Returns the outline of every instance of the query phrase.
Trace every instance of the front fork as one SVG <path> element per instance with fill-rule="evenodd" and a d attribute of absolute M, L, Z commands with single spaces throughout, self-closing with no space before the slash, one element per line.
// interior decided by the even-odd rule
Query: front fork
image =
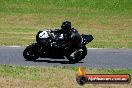
<path fill-rule="evenodd" d="M 41 45 L 37 44 L 39 43 L 34 43 L 31 45 L 35 48 L 33 48 L 35 52 L 35 53 L 39 53 L 40 52 L 42 48 Z"/>

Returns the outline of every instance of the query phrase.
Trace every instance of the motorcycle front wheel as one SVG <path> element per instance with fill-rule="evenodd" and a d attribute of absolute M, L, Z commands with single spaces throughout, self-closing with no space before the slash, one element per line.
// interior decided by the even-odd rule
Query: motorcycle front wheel
<path fill-rule="evenodd" d="M 30 61 L 34 61 L 39 58 L 38 52 L 37 51 L 33 45 L 29 45 L 29 47 L 28 45 L 24 51 L 23 50 L 23 55 L 26 60 Z"/>
<path fill-rule="evenodd" d="M 73 57 L 69 55 L 65 57 L 71 62 L 74 62 L 75 63 L 80 61 L 85 58 L 85 57 L 87 54 L 87 50 L 86 46 L 83 46 L 81 49 L 81 51 L 79 51 L 73 56 L 75 57 Z"/>

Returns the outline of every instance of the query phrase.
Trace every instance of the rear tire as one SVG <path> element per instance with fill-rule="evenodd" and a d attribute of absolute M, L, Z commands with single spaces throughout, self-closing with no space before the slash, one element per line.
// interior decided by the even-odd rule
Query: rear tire
<path fill-rule="evenodd" d="M 87 54 L 87 50 L 86 46 L 84 46 L 80 49 L 82 49 L 82 51 L 78 51 L 74 56 L 74 57 L 69 56 L 71 55 L 66 56 L 66 57 L 70 62 L 74 62 L 75 63 L 80 61 L 85 58 L 85 57 Z"/>
<path fill-rule="evenodd" d="M 29 45 L 29 47 L 28 45 L 24 51 L 23 50 L 23 55 L 26 60 L 30 61 L 34 61 L 39 58 L 38 52 L 37 51 L 33 45 Z"/>

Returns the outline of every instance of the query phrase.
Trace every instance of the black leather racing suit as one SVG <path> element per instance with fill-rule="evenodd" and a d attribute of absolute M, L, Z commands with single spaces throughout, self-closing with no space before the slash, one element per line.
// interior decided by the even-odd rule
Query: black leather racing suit
<path fill-rule="evenodd" d="M 81 46 L 81 36 L 76 29 L 72 28 L 67 32 L 66 33 L 61 30 L 56 30 L 56 32 L 63 34 L 64 38 L 64 40 L 69 47 L 70 48 L 75 49 L 79 49 Z"/>

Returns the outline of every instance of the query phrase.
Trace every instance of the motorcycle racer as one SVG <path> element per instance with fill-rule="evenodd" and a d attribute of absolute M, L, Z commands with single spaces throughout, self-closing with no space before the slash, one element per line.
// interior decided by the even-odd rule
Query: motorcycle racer
<path fill-rule="evenodd" d="M 64 39 L 66 42 L 67 43 L 68 43 L 71 48 L 76 48 L 76 49 L 81 47 L 81 36 L 76 29 L 71 27 L 71 22 L 69 21 L 64 21 L 61 26 L 61 29 L 55 31 L 62 34 L 63 34 Z"/>
<path fill-rule="evenodd" d="M 34 61 L 40 57 L 42 58 L 46 57 L 57 58 L 66 58 L 71 62 L 75 63 L 80 61 L 85 58 L 85 57 L 87 54 L 87 49 L 86 45 L 94 39 L 92 35 L 86 35 L 84 34 L 80 35 L 76 29 L 71 27 L 71 22 L 69 21 L 64 21 L 63 23 L 62 21 L 61 29 L 53 29 L 55 30 L 50 29 L 42 30 L 44 31 L 39 31 L 36 35 L 36 42 L 26 47 L 24 51 L 23 50 L 23 55 L 25 59 L 30 61 Z"/>

